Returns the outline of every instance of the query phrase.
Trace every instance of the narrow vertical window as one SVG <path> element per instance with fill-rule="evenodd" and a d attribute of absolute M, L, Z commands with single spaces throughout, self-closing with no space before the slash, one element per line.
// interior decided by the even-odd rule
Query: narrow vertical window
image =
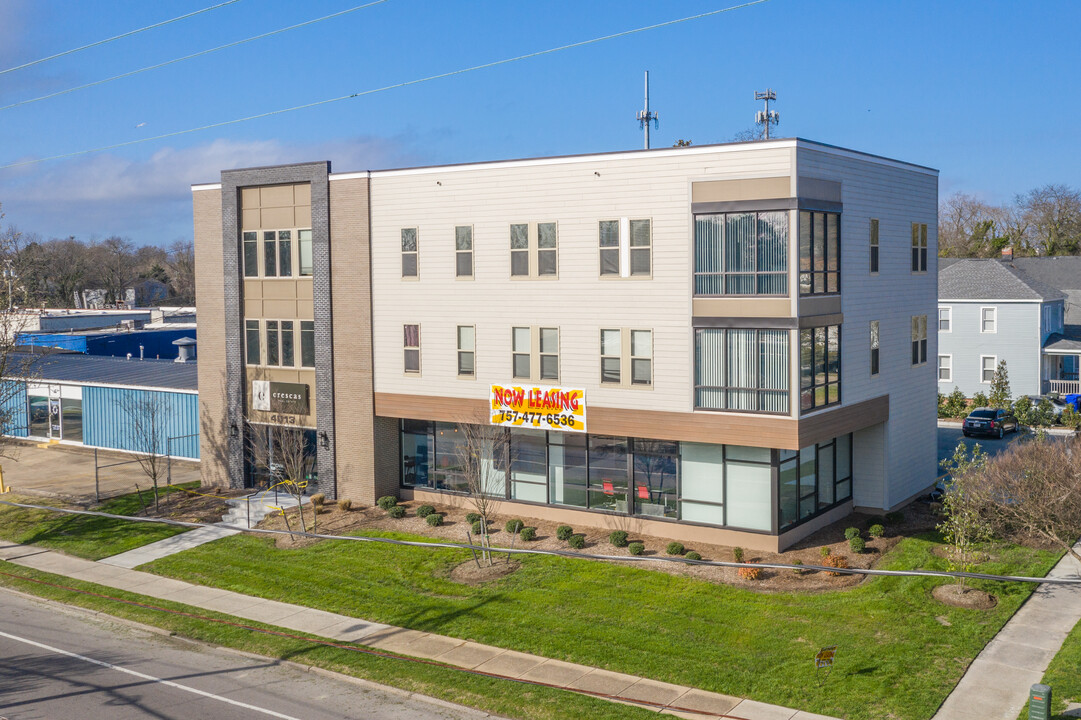
<path fill-rule="evenodd" d="M 256 232 L 243 232 L 244 277 L 258 277 L 259 273 L 258 260 L 258 236 Z"/>
<path fill-rule="evenodd" d="M 316 363 L 315 360 L 315 338 L 314 321 L 300 321 L 301 351 L 301 367 L 314 368 Z"/>
<path fill-rule="evenodd" d="M 927 249 L 928 247 L 927 224 L 911 223 L 911 268 L 912 272 L 927 272 Z"/>
<path fill-rule="evenodd" d="M 869 241 L 870 259 L 870 272 L 876 275 L 879 271 L 879 220 L 873 217 L 870 221 L 870 237 Z"/>
<path fill-rule="evenodd" d="M 466 376 L 471 377 L 475 375 L 475 326 L 457 326 L 457 371 L 459 376 Z"/>
<path fill-rule="evenodd" d="M 474 272 L 473 269 L 473 230 L 472 226 L 456 226 L 455 231 L 456 265 L 456 277 L 472 277 Z"/>
<path fill-rule="evenodd" d="M 313 276 L 313 252 L 312 229 L 298 230 L 299 276 Z"/>
<path fill-rule="evenodd" d="M 512 373 L 514 378 L 527 379 L 531 377 L 531 331 L 529 327 L 513 327 L 512 332 Z"/>
<path fill-rule="evenodd" d="M 840 218 L 839 214 L 808 211 L 800 211 L 800 293 L 805 295 L 810 294 L 829 294 L 839 292 L 840 272 Z"/>
<path fill-rule="evenodd" d="M 620 275 L 619 221 L 611 220 L 607 221 L 599 221 L 600 275 Z"/>
<path fill-rule="evenodd" d="M 648 330 L 631 330 L 631 383 L 635 385 L 652 385 L 652 332 Z"/>
<path fill-rule="evenodd" d="M 267 230 L 264 234 L 264 277 L 277 277 L 277 255 L 276 232 Z"/>
<path fill-rule="evenodd" d="M 529 257 L 528 224 L 512 224 L 510 228 L 511 270 L 511 276 L 529 276 Z"/>
<path fill-rule="evenodd" d="M 294 360 L 294 325 L 293 321 L 283 321 L 281 323 L 281 365 L 284 367 L 293 367 L 295 363 Z"/>
<path fill-rule="evenodd" d="M 981 322 L 980 333 L 997 333 L 997 307 L 981 307 Z"/>
<path fill-rule="evenodd" d="M 251 365 L 259 365 L 261 362 L 260 349 L 260 329 L 258 320 L 246 320 L 245 324 L 246 340 L 246 364 Z"/>
<path fill-rule="evenodd" d="M 651 219 L 632 219 L 629 224 L 630 230 L 630 275 L 649 275 L 651 271 Z"/>
<path fill-rule="evenodd" d="M 880 351 L 880 328 L 878 319 L 870 322 L 870 374 L 873 376 L 879 374 Z"/>
<path fill-rule="evenodd" d="M 911 358 L 913 366 L 925 363 L 927 360 L 927 315 L 912 316 L 912 330 L 911 335 L 912 339 Z"/>
<path fill-rule="evenodd" d="M 266 365 L 271 366 L 276 366 L 280 365 L 279 341 L 279 325 L 278 321 L 267 320 L 266 324 L 267 352 Z"/>
<path fill-rule="evenodd" d="M 952 320 L 952 307 L 938 307 L 938 332 L 951 332 Z"/>
<path fill-rule="evenodd" d="M 402 278 L 418 277 L 418 235 L 417 228 L 401 228 L 401 235 L 402 265 Z"/>
<path fill-rule="evenodd" d="M 420 374 L 420 338 L 419 325 L 413 324 L 407 324 L 403 326 L 404 332 L 403 342 L 404 354 L 404 369 L 405 373 Z"/>
<path fill-rule="evenodd" d="M 622 334 L 620 329 L 601 329 L 601 382 L 617 384 L 621 383 L 621 368 Z"/>
<path fill-rule="evenodd" d="M 992 383 L 993 381 L 997 363 L 997 357 L 993 356 L 981 356 L 981 383 L 988 384 Z"/>
<path fill-rule="evenodd" d="M 938 355 L 938 380 L 948 382 L 952 381 L 952 356 L 948 355 Z"/>
<path fill-rule="evenodd" d="M 559 345 L 557 328 L 540 328 L 540 379 L 558 380 L 559 374 Z"/>
<path fill-rule="evenodd" d="M 278 232 L 278 241 L 279 259 L 278 268 L 280 277 L 288 277 L 292 276 L 292 235 L 291 231 L 283 230 Z"/>
<path fill-rule="evenodd" d="M 557 223 L 538 223 L 537 228 L 537 272 L 539 276 L 557 275 Z"/>
<path fill-rule="evenodd" d="M 800 330 L 800 339 L 801 411 L 807 411 L 839 403 L 841 370 L 840 357 L 840 326 L 834 325 Z"/>

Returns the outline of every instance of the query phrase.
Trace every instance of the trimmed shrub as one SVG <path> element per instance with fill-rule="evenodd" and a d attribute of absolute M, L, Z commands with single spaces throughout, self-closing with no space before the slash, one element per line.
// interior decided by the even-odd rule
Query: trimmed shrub
<path fill-rule="evenodd" d="M 422 505 L 417 508 L 416 513 L 417 517 L 425 518 L 435 513 L 435 508 L 430 505 Z"/>
<path fill-rule="evenodd" d="M 472 524 L 482 520 L 483 518 L 479 513 L 471 512 L 466 515 L 465 519 L 467 523 Z"/>
<path fill-rule="evenodd" d="M 565 525 L 561 525 L 557 527 L 556 534 L 557 539 L 563 541 L 567 541 L 573 534 L 573 530 L 571 526 Z"/>
<path fill-rule="evenodd" d="M 702 556 L 697 552 L 692 550 L 687 552 L 684 556 L 685 559 L 690 560 L 701 560 Z"/>
<path fill-rule="evenodd" d="M 347 498 L 342 498 L 337 501 L 337 505 L 339 509 L 344 512 L 349 512 L 352 508 L 352 500 Z"/>
<path fill-rule="evenodd" d="M 323 493 L 316 493 L 311 496 L 310 499 L 311 504 L 318 509 L 322 508 L 326 501 L 326 495 Z"/>
<path fill-rule="evenodd" d="M 850 549 L 853 553 L 860 554 L 864 552 L 866 545 L 862 537 L 857 536 L 849 539 L 849 545 Z"/>
<path fill-rule="evenodd" d="M 405 518 L 406 510 L 403 506 L 395 505 L 387 509 L 387 513 L 391 518 L 398 519 Z"/>
<path fill-rule="evenodd" d="M 636 541 L 632 542 L 628 545 L 628 550 L 630 554 L 635 556 L 639 556 L 643 554 L 645 549 L 644 543 Z"/>
<path fill-rule="evenodd" d="M 483 535 L 485 530 L 483 521 L 479 520 L 472 523 L 472 534 L 478 536 Z"/>
<path fill-rule="evenodd" d="M 742 567 L 737 570 L 738 576 L 743 579 L 750 580 L 759 580 L 761 573 L 761 569 L 756 567 Z M 757 563 L 757 560 L 750 560 L 749 563 Z"/>
<path fill-rule="evenodd" d="M 585 536 L 581 534 L 574 534 L 567 539 L 568 545 L 573 549 L 579 550 L 585 548 Z"/>
<path fill-rule="evenodd" d="M 683 555 L 685 551 L 684 544 L 674 541 L 668 544 L 666 548 L 666 553 L 669 555 Z"/>
<path fill-rule="evenodd" d="M 831 567 L 838 568 L 848 568 L 849 566 L 846 558 L 842 554 L 828 557 L 826 564 Z M 835 576 L 840 576 L 846 574 L 841 572 L 828 571 L 828 575 Z"/>
<path fill-rule="evenodd" d="M 621 530 L 616 530 L 609 534 L 609 541 L 611 545 L 618 548 L 627 547 L 628 543 L 628 532 Z"/>
<path fill-rule="evenodd" d="M 504 528 L 507 533 L 517 533 L 525 528 L 523 521 L 514 517 L 513 519 L 507 521 Z"/>
<path fill-rule="evenodd" d="M 824 558 L 829 558 L 831 554 L 831 550 L 829 546 L 822 546 L 819 551 L 820 555 Z"/>
<path fill-rule="evenodd" d="M 432 512 L 425 516 L 427 524 L 432 527 L 437 527 L 443 525 L 444 520 L 442 514 Z M 418 514 L 419 517 L 419 511 Z"/>
<path fill-rule="evenodd" d="M 898 511 L 894 511 L 886 514 L 884 519 L 886 524 L 894 525 L 900 523 L 904 521 L 904 516 L 903 512 Z"/>
<path fill-rule="evenodd" d="M 519 535 L 522 541 L 532 541 L 536 539 L 536 527 L 525 527 L 520 530 Z"/>
<path fill-rule="evenodd" d="M 868 526 L 876 524 L 885 524 L 886 520 L 883 516 L 879 515 L 868 516 L 866 522 Z"/>
<path fill-rule="evenodd" d="M 881 538 L 884 534 L 884 527 L 879 524 L 874 524 L 868 529 L 868 533 L 870 537 L 875 538 Z"/>
<path fill-rule="evenodd" d="M 849 527 L 844 531 L 844 535 L 846 539 L 851 541 L 853 538 L 860 537 L 860 530 L 855 527 Z"/>
<path fill-rule="evenodd" d="M 385 510 L 389 510 L 389 508 L 396 506 L 399 500 L 394 496 L 383 496 L 378 499 L 376 504 L 381 508 Z"/>
<path fill-rule="evenodd" d="M 734 547 L 732 550 L 733 558 L 734 562 L 738 563 L 743 562 L 744 555 L 744 551 L 742 547 Z"/>
<path fill-rule="evenodd" d="M 797 567 L 793 569 L 794 574 L 798 575 L 802 575 L 804 571 L 803 571 L 802 567 Z M 803 564 L 802 560 L 798 559 L 794 559 L 791 564 L 798 566 L 802 566 Z"/>

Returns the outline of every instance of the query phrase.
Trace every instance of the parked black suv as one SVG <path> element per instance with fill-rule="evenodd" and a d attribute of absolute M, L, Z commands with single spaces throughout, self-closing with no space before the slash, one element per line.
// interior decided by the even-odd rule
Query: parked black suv
<path fill-rule="evenodd" d="M 992 435 L 1001 439 L 1007 431 L 1014 432 L 1019 431 L 1019 425 L 1015 416 L 1008 410 L 988 408 L 977 408 L 970 413 L 963 422 L 962 430 L 966 437 L 973 435 Z"/>

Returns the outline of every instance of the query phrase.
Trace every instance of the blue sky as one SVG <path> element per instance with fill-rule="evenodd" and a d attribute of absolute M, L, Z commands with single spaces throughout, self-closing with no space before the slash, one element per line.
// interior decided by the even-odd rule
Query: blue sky
<path fill-rule="evenodd" d="M 726 141 L 753 124 L 755 90 L 775 89 L 782 121 L 776 135 L 803 137 L 938 167 L 943 197 L 959 189 L 998 203 L 1046 182 L 1081 185 L 1080 2 L 914 0 L 769 0 L 763 4 L 602 43 L 306 110 L 98 153 L 0 170 L 0 198 L 7 222 L 43 236 L 127 236 L 141 244 L 165 244 L 191 236 L 190 183 L 216 181 L 220 169 L 329 158 L 336 171 L 639 148 L 643 138 L 634 117 L 642 102 L 642 72 L 651 71 L 651 104 L 661 115 L 654 148 L 688 137 L 697 144 Z M 392 0 L 338 18 L 100 86 L 0 112 L 0 165 L 138 139 L 357 92 L 734 5 L 736 0 Z M 360 5 L 364 0 L 242 0 L 220 9 L 0 77 L 0 106 L 29 99 Z M 0 0 L 0 70 L 215 4 L 215 0 Z"/>

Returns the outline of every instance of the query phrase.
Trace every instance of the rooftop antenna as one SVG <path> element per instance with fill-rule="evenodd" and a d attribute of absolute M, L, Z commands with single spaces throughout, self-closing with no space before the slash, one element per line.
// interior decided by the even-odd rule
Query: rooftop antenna
<path fill-rule="evenodd" d="M 775 125 L 779 124 L 779 113 L 770 110 L 769 105 L 770 101 L 776 101 L 776 94 L 771 88 L 764 92 L 755 91 L 755 99 L 765 101 L 765 111 L 757 111 L 755 120 L 756 124 L 764 126 L 764 139 L 770 139 L 770 124 Z"/>
<path fill-rule="evenodd" d="M 655 127 L 659 127 L 659 114 L 649 110 L 649 73 L 645 70 L 645 97 L 644 110 L 637 112 L 637 118 L 641 128 L 644 129 L 644 149 L 650 149 L 650 123 L 653 123 Z"/>

